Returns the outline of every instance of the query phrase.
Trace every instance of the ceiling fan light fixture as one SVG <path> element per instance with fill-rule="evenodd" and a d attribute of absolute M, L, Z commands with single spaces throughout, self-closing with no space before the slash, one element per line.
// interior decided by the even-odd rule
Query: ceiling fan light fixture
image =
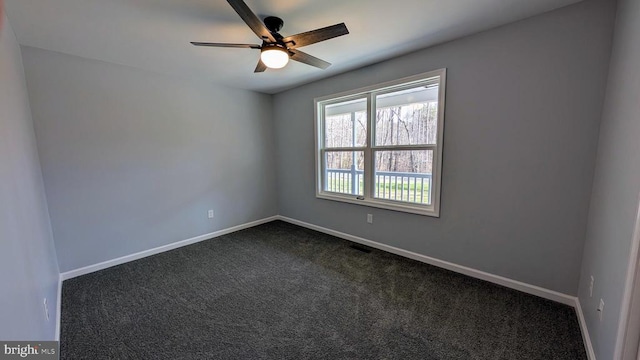
<path fill-rule="evenodd" d="M 261 49 L 261 56 L 255 68 L 254 73 L 263 73 L 267 68 L 280 69 L 287 65 L 289 59 L 321 69 L 325 69 L 331 65 L 330 63 L 301 51 L 298 48 L 349 34 L 347 27 L 344 23 L 337 24 L 285 37 L 278 33 L 284 24 L 283 19 L 273 16 L 268 16 L 261 20 L 246 4 L 243 0 L 226 0 L 230 5 L 261 41 L 262 45 L 254 44 L 197 42 L 190 42 L 195 46 L 256 49 Z"/>
<path fill-rule="evenodd" d="M 286 49 L 278 46 L 265 46 L 261 51 L 261 60 L 268 68 L 277 69 L 283 68 L 289 61 L 289 55 Z"/>

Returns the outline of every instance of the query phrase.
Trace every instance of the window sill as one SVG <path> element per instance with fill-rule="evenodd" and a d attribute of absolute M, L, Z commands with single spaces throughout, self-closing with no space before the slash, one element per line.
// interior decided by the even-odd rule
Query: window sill
<path fill-rule="evenodd" d="M 401 212 L 409 213 L 439 218 L 439 212 L 435 211 L 433 205 L 428 206 L 413 206 L 410 204 L 401 203 L 392 201 L 388 201 L 373 199 L 358 199 L 353 196 L 346 196 L 330 193 L 317 193 L 316 198 L 334 201 L 349 203 L 358 205 L 378 208 Z"/>

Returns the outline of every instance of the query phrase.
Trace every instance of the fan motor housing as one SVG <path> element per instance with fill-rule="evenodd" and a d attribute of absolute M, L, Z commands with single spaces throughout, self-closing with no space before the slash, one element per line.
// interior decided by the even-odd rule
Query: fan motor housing
<path fill-rule="evenodd" d="M 266 16 L 263 21 L 268 30 L 269 30 L 273 33 L 278 33 L 282 28 L 284 24 L 284 22 L 281 18 L 273 16 Z"/>

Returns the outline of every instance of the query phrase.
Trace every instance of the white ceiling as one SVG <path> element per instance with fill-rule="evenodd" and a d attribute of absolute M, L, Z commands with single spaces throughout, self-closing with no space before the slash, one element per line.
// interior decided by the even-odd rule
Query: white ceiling
<path fill-rule="evenodd" d="M 6 13 L 20 44 L 184 77 L 206 79 L 224 85 L 271 93 L 386 59 L 405 53 L 528 17 L 574 3 L 581 0 L 292 0 L 244 0 L 259 17 L 274 15 L 284 18 L 285 26 L 280 32 L 286 36 L 338 23 L 345 22 L 350 31 L 348 35 L 305 47 L 301 50 L 331 62 L 332 66 L 323 71 L 294 61 L 281 70 L 269 70 L 260 74 L 253 74 L 259 55 L 259 50 L 193 47 L 188 41 L 250 43 L 261 43 L 225 0 L 5 0 Z"/>

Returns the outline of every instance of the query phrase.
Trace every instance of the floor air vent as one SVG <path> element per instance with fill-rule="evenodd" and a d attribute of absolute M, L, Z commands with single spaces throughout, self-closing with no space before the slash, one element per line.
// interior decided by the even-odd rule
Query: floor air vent
<path fill-rule="evenodd" d="M 357 245 L 351 245 L 350 247 L 356 250 L 366 253 L 370 253 L 371 251 L 372 250 L 368 248 L 363 246 Z"/>

